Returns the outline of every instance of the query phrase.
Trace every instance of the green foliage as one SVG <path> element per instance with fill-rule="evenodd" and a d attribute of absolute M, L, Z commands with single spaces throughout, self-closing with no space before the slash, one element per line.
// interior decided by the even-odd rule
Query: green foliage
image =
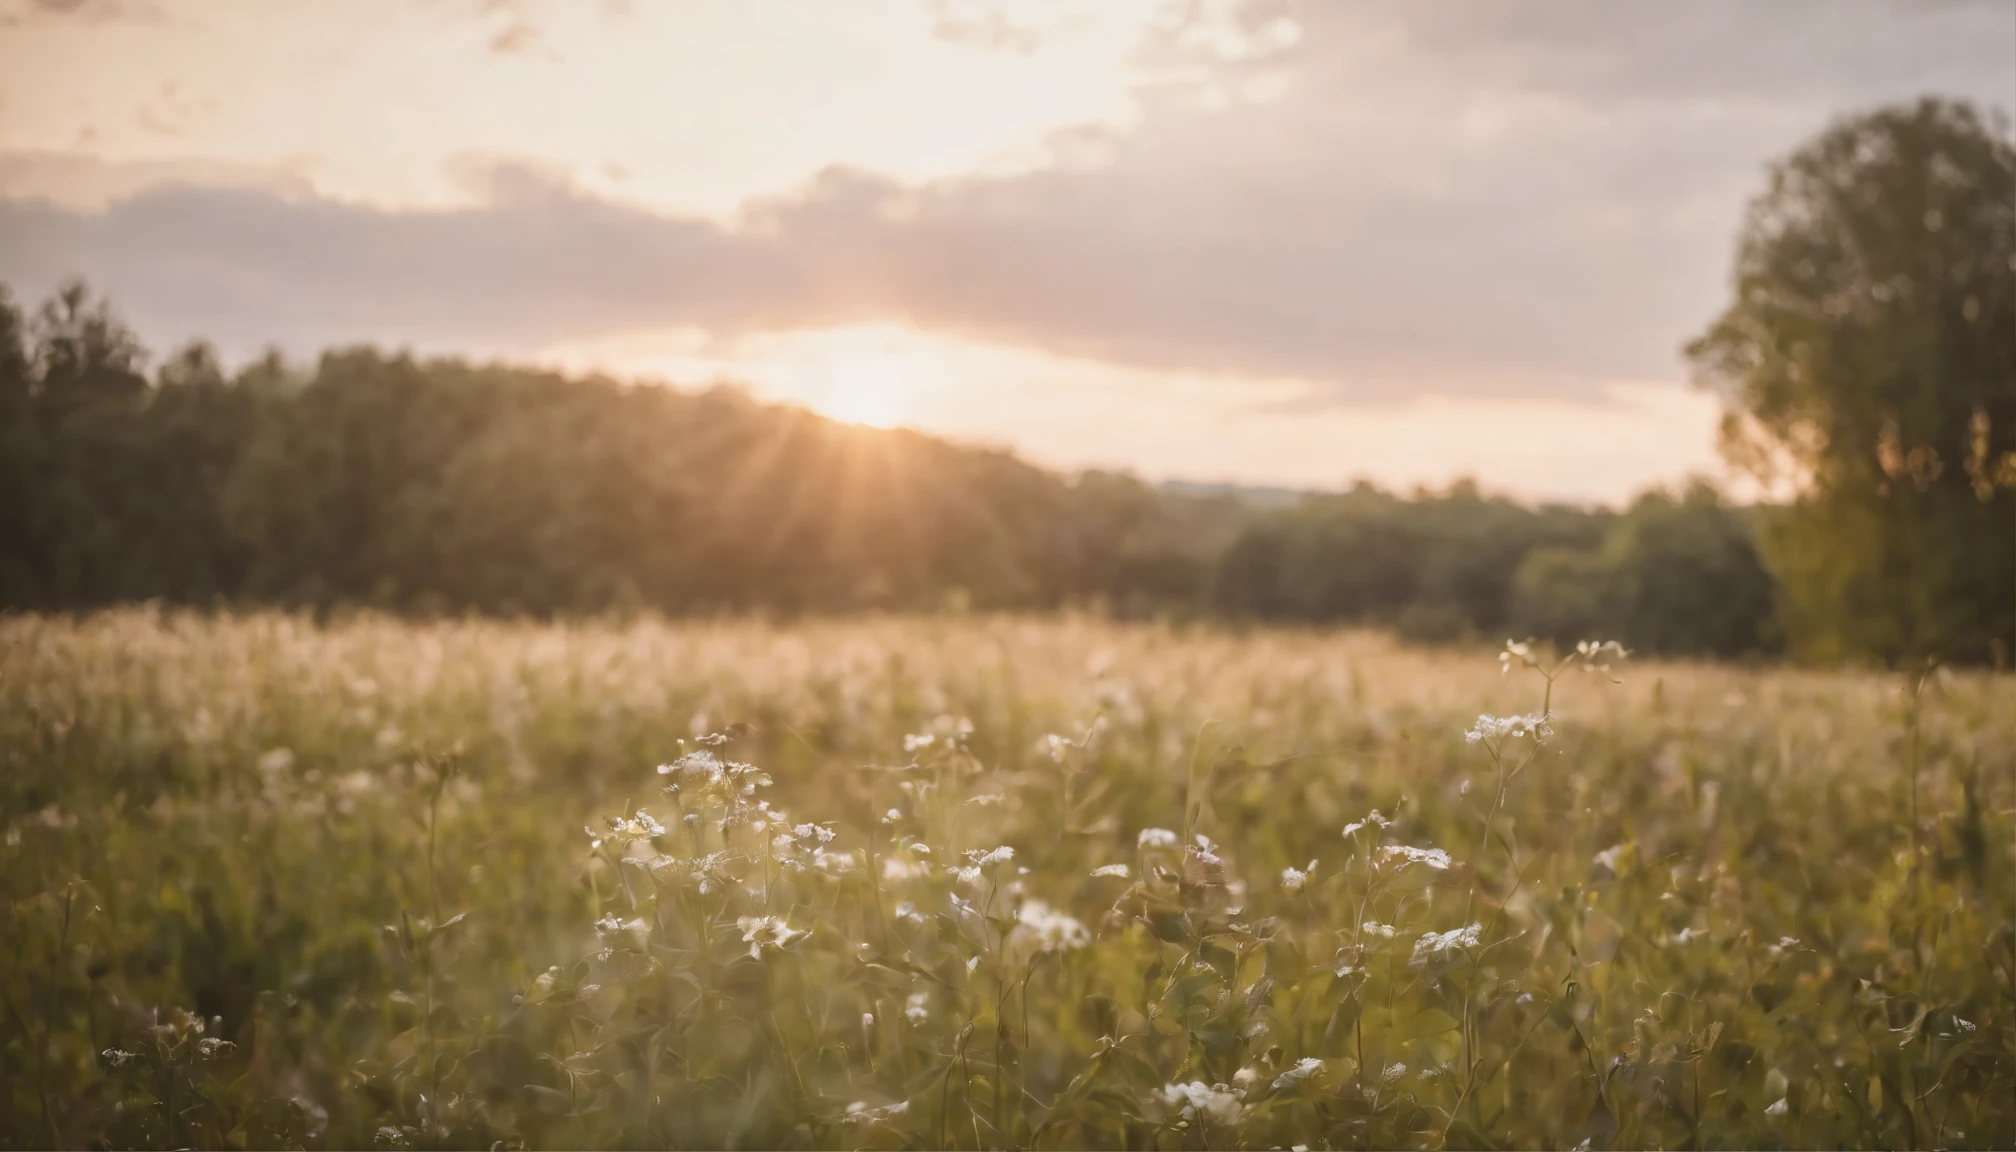
<path fill-rule="evenodd" d="M 1843 120 L 1773 168 L 1768 188 L 1748 210 L 1736 261 L 1734 302 L 1688 350 L 1703 377 L 1723 389 L 1734 408 L 1723 429 L 1727 456 L 1761 477 L 1791 484 L 1799 494 L 1783 513 L 1765 518 L 1760 542 L 1766 562 L 1784 588 L 1785 626 L 1795 647 L 1812 655 L 1902 660 L 1927 653 L 1976 662 L 2007 656 L 2016 620 L 2016 232 L 2016 154 L 2004 125 L 1991 125 L 1967 105 L 1929 99 Z"/>
<path fill-rule="evenodd" d="M 582 626 L 126 611 L 69 619 L 0 619 L 0 1137 L 5 1146 L 1414 1147 L 2004 1147 L 2016 1140 L 2016 701 L 2007 678 L 1803 673 L 1690 665 L 1619 667 L 1613 646 L 1555 659 L 1521 645 L 1491 660 L 1402 649 L 1360 633 L 1184 630 L 1073 618 Z"/>
<path fill-rule="evenodd" d="M 1219 568 L 1215 597 L 1222 611 L 1264 619 L 1397 624 L 1418 638 L 1439 641 L 1500 634 L 1510 625 L 1514 572 L 1534 549 L 1591 544 L 1601 535 L 1609 515 L 1559 507 L 1531 509 L 1508 500 L 1484 498 L 1472 483 L 1458 483 L 1446 493 L 1407 500 L 1363 484 L 1342 495 L 1305 497 L 1298 505 L 1262 518 L 1233 542 Z"/>
<path fill-rule="evenodd" d="M 1661 492 L 1648 493 L 1612 522 L 1600 544 L 1588 549 L 1535 549 L 1520 564 L 1513 581 L 1513 632 L 1544 637 L 1564 646 L 1591 635 L 1614 637 L 1636 650 L 1684 655 L 1743 656 L 1773 651 L 1773 585 L 1758 556 L 1747 515 L 1724 507 L 1713 489 L 1696 482 L 1677 498 Z"/>

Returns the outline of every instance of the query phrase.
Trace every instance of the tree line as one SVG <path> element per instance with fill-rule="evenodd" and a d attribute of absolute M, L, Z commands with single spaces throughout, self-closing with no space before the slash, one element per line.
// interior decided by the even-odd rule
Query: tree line
<path fill-rule="evenodd" d="M 1063 477 L 998 451 L 959 446 L 912 431 L 857 428 L 725 388 L 701 392 L 357 348 L 332 350 L 307 367 L 270 356 L 228 373 L 200 342 L 156 363 L 106 303 L 75 284 L 28 312 L 0 287 L 0 608 L 62 612 L 122 601 L 560 615 L 653 609 L 665 612 L 1100 608 L 1121 614 L 1378 624 L 1420 639 L 1605 636 L 1652 652 L 1728 656 L 1787 652 L 1820 658 L 2006 660 L 2016 619 L 2016 175 L 2006 127 L 1961 104 L 1931 100 L 1842 120 L 1773 169 L 1739 236 L 1734 302 L 1686 352 L 1727 404 L 1723 451 L 1734 464 L 1791 490 L 1779 504 L 1733 508 L 1702 483 L 1647 494 L 1623 511 L 1524 506 L 1463 484 L 1407 497 L 1365 485 L 1273 507 L 1226 494 L 1167 491 L 1113 472 Z"/>
<path fill-rule="evenodd" d="M 722 387 L 704 393 L 358 348 L 331 351 L 305 370 L 271 356 L 228 374 L 201 343 L 177 351 L 148 373 L 146 352 L 105 301 L 72 284 L 28 315 L 0 294 L 0 430 L 5 446 L 0 602 L 15 609 L 69 610 L 148 598 L 183 604 L 368 605 L 396 611 L 566 615 L 651 608 L 667 612 L 1023 609 L 1100 605 L 1113 612 L 1389 624 L 1421 639 L 1446 640 L 1529 628 L 1566 637 L 1600 629 L 1667 650 L 1731 654 L 1767 648 L 1768 585 L 1738 514 L 1702 488 L 1681 498 L 1651 495 L 1623 515 L 1486 498 L 1471 483 L 1409 499 L 1366 486 L 1269 510 L 1230 494 L 1182 496 L 1112 472 L 1063 477 L 999 452 L 955 445 L 911 431 L 858 428 Z M 1703 624 L 1693 611 L 1708 600 L 1741 620 Z"/>

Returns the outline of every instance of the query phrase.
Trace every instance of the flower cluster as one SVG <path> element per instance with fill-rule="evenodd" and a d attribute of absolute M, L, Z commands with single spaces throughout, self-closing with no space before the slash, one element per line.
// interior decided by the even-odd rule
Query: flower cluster
<path fill-rule="evenodd" d="M 1474 949 L 1481 941 L 1482 925 L 1474 922 L 1470 925 L 1440 933 L 1426 933 L 1416 941 L 1413 950 L 1412 962 L 1417 964 L 1445 957 L 1456 951 Z"/>
<path fill-rule="evenodd" d="M 1510 737 L 1528 737 L 1539 740 L 1551 733 L 1549 718 L 1542 714 L 1500 716 L 1480 715 L 1474 726 L 1465 732 L 1465 740 L 1473 744 L 1482 741 L 1495 742 Z"/>
<path fill-rule="evenodd" d="M 1091 936 L 1084 924 L 1075 918 L 1053 910 L 1046 901 L 1032 899 L 1023 902 L 1016 912 L 1018 925 L 1011 940 L 1032 947 L 1038 952 L 1047 954 L 1063 950 L 1083 949 L 1091 942 Z"/>
<path fill-rule="evenodd" d="M 1205 1116 L 1223 1123 L 1234 1123 L 1240 1118 L 1243 1108 L 1240 1097 L 1224 1084 L 1207 1085 L 1200 1081 L 1166 1084 L 1160 1091 L 1161 1102 L 1166 1106 L 1178 1109 L 1184 1117 L 1194 1119 Z"/>
<path fill-rule="evenodd" d="M 1448 870 L 1451 865 L 1451 858 L 1445 850 L 1437 848 L 1425 849 L 1402 845 L 1384 845 L 1377 850 L 1376 859 L 1379 865 L 1403 868 L 1411 864 L 1420 864 L 1435 870 Z"/>

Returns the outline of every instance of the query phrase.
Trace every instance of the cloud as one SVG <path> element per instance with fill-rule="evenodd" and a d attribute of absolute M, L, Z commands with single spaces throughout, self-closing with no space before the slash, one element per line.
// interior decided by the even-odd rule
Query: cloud
<path fill-rule="evenodd" d="M 1602 398 L 1610 381 L 1677 378 L 1677 347 L 1718 305 L 1742 202 L 1763 183 L 1761 166 L 1844 111 L 1936 88 L 1999 101 L 2016 89 L 2016 7 L 1978 4 L 1616 5 L 1592 1 L 1299 5 L 1268 0 L 1209 19 L 1165 22 L 1144 46 L 1139 119 L 1128 129 L 1085 128 L 1057 136 L 1047 165 L 912 185 L 860 170 L 831 169 L 800 189 L 748 203 L 732 223 L 666 216 L 584 194 L 559 171 L 486 159 L 470 174 L 482 203 L 459 211 L 395 212 L 253 188 L 155 187 L 94 212 L 45 204 L 0 204 L 0 264 L 25 287 L 86 273 L 137 319 L 172 334 L 204 332 L 230 348 L 368 338 L 502 351 L 646 328 L 696 328 L 721 337 L 879 320 L 1138 368 L 1306 381 L 1310 406 L 1424 395 Z"/>
<path fill-rule="evenodd" d="M 43 21 L 68 20 L 94 24 L 121 22 L 162 22 L 165 14 L 153 0 L 18 0 L 11 11 L 0 10 L 0 27 L 12 20 L 34 19 Z"/>

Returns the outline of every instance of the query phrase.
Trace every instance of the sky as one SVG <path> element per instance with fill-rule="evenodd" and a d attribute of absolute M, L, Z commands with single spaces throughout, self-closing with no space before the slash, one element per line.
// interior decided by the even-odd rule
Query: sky
<path fill-rule="evenodd" d="M 1930 93 L 2016 107 L 2016 0 L 848 0 L 0 0 L 0 281 L 29 303 L 82 275 L 159 351 L 200 335 L 236 361 L 274 345 L 299 358 L 358 341 L 699 386 L 725 380 L 844 419 L 1004 445 L 1045 466 L 1127 468 L 1149 478 L 1307 487 L 1443 485 L 1462 475 L 1521 498 L 1613 503 L 1692 474 L 1727 479 L 1713 448 L 1718 398 L 1690 384 L 1680 349 L 1724 304 L 1737 228 L 1770 163 L 1842 115 Z"/>

